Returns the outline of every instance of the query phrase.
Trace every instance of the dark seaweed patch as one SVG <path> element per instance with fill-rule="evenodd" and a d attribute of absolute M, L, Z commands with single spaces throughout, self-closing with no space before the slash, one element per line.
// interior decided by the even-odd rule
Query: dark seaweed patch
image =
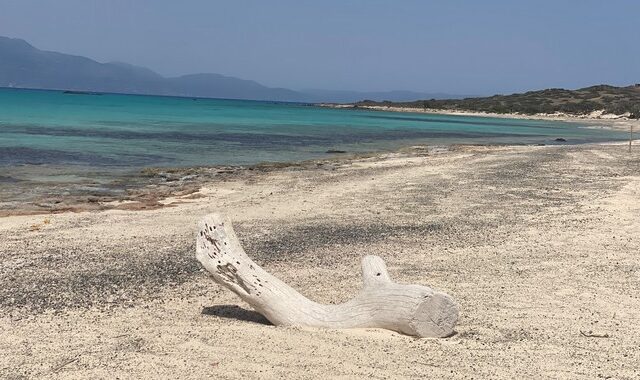
<path fill-rule="evenodd" d="M 46 149 L 39 149 L 24 147 L 6 147 L 0 149 L 0 165 L 34 165 L 55 164 L 78 165 L 105 166 L 111 166 L 148 165 L 166 161 L 166 158 L 155 155 L 144 155 L 122 154 L 116 158 L 87 152 L 85 153 Z"/>
<path fill-rule="evenodd" d="M 246 148 L 279 149 L 289 146 L 301 147 L 322 145 L 362 143 L 380 141 L 387 141 L 411 139 L 446 138 L 472 139 L 477 138 L 508 137 L 537 137 L 545 134 L 528 134 L 505 132 L 500 133 L 477 131 L 476 132 L 409 129 L 393 129 L 374 131 L 356 131 L 352 133 L 336 133 L 323 135 L 303 134 L 230 133 L 226 132 L 205 131 L 191 132 L 174 131 L 168 132 L 157 131 L 151 132 L 143 132 L 123 130 L 64 128 L 50 128 L 31 126 L 22 128 L 11 127 L 4 127 L 5 132 L 42 136 L 98 138 L 121 140 L 138 140 L 187 143 L 202 145 L 225 144 L 232 146 L 241 145 Z"/>
<path fill-rule="evenodd" d="M 0 183 L 15 183 L 20 182 L 20 180 L 9 176 L 1 176 L 0 174 Z"/>

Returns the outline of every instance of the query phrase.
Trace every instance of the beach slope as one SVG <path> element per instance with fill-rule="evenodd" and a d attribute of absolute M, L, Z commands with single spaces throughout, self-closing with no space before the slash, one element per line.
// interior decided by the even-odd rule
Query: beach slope
<path fill-rule="evenodd" d="M 168 207 L 145 211 L 116 210 L 0 218 L 0 378 L 313 378 L 318 377 L 365 378 L 638 378 L 640 357 L 640 283 L 638 257 L 640 250 L 640 153 L 615 144 L 542 147 L 454 147 L 448 150 L 422 150 L 267 171 L 241 171 L 205 185 L 197 193 L 167 199 Z M 248 254 L 266 269 L 311 298 L 324 303 L 340 303 L 360 287 L 359 261 L 368 253 L 383 257 L 397 282 L 423 284 L 448 292 L 460 303 L 460 320 L 454 336 L 444 339 L 418 339 L 383 330 L 325 330 L 272 326 L 230 292 L 211 282 L 194 258 L 197 220 L 214 211 L 229 215 Z"/>

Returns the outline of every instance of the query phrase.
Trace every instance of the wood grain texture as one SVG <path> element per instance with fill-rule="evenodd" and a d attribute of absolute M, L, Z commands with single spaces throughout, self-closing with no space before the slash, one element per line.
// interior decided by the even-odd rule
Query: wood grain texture
<path fill-rule="evenodd" d="M 310 300 L 288 285 L 263 269 L 247 256 L 236 236 L 230 221 L 217 213 L 205 217 L 199 224 L 196 246 L 196 257 L 216 282 L 230 289 L 275 325 L 329 328 L 381 328 L 419 337 L 446 337 L 452 335 L 458 318 L 458 307 L 453 298 L 448 295 L 425 286 L 398 284 L 391 281 L 383 260 L 376 256 L 365 256 L 362 261 L 363 289 L 352 299 L 339 305 L 324 305 Z"/>

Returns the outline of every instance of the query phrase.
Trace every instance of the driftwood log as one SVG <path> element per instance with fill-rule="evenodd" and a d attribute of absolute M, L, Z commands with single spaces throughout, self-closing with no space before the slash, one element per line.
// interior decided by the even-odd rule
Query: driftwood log
<path fill-rule="evenodd" d="M 367 256 L 362 259 L 363 289 L 352 299 L 339 305 L 323 305 L 310 300 L 277 278 L 267 272 L 249 258 L 244 251 L 229 220 L 216 213 L 205 217 L 199 224 L 196 246 L 196 257 L 216 282 L 230 289 L 275 325 L 329 328 L 383 328 L 418 337 L 444 337 L 452 335 L 458 318 L 458 307 L 454 300 L 446 294 L 424 286 L 397 284 L 391 281 L 383 260 L 376 256 Z"/>

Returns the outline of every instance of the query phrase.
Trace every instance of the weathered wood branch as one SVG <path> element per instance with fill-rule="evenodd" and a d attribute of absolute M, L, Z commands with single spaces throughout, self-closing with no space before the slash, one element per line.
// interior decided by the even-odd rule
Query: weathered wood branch
<path fill-rule="evenodd" d="M 214 280 L 230 289 L 275 325 L 333 328 L 383 328 L 414 336 L 425 337 L 445 337 L 451 335 L 458 318 L 458 306 L 449 295 L 424 286 L 397 284 L 391 281 L 383 260 L 376 256 L 367 256 L 362 259 L 363 289 L 352 299 L 339 305 L 323 305 L 310 300 L 285 283 L 267 272 L 249 258 L 244 251 L 229 220 L 217 214 L 207 216 L 200 222 L 196 245 L 196 258 L 212 276 Z"/>

